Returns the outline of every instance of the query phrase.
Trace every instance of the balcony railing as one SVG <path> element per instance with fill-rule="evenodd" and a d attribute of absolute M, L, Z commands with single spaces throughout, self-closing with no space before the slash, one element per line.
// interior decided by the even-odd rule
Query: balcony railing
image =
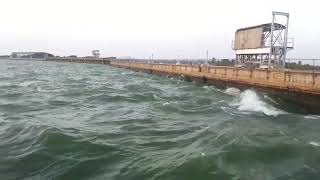
<path fill-rule="evenodd" d="M 294 39 L 295 38 L 291 37 L 287 39 L 287 48 L 292 49 L 294 48 L 294 43 L 295 45 L 294 40 Z M 270 41 L 265 41 L 263 45 L 262 44 L 261 48 L 270 47 Z M 235 50 L 235 47 L 234 40 L 232 40 L 231 45 L 232 50 Z M 281 46 L 279 45 L 281 44 L 277 43 L 273 46 Z"/>

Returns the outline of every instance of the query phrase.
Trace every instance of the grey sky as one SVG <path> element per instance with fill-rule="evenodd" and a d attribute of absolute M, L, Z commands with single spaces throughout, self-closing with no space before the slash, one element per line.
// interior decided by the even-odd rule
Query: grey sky
<path fill-rule="evenodd" d="M 236 29 L 243 27 L 271 22 L 271 11 L 284 11 L 290 13 L 290 19 L 289 36 L 295 37 L 295 50 L 288 53 L 289 57 L 308 58 L 320 58 L 320 52 L 317 47 L 320 40 L 320 26 L 316 21 L 320 18 L 319 3 L 315 0 L 306 1 L 282 0 L 270 0 L 266 1 L 252 0 L 225 0 L 221 1 L 207 0 L 1 0 L 0 23 L 0 54 L 7 54 L 13 51 L 47 51 L 57 55 L 69 55 L 74 54 L 83 56 L 90 55 L 92 49 L 100 49 L 103 56 L 129 56 L 139 58 L 147 58 L 153 53 L 156 58 L 204 58 L 207 48 L 210 55 L 219 58 L 226 58 L 233 57 L 233 52 L 231 48 L 231 43 Z"/>

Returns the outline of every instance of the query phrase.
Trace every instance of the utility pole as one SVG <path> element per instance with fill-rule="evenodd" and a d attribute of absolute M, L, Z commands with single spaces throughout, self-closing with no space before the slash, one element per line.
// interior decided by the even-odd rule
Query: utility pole
<path fill-rule="evenodd" d="M 288 14 L 284 14 L 287 18 L 286 27 L 284 35 L 284 42 L 283 46 L 284 52 L 283 50 L 282 64 L 284 70 L 285 68 L 285 64 L 287 51 L 288 37 L 289 20 L 289 14 L 287 13 Z"/>
<path fill-rule="evenodd" d="M 272 13 L 272 21 L 271 25 L 270 40 L 270 52 L 268 62 L 268 67 L 269 69 L 271 65 L 271 61 L 273 54 L 273 45 L 274 41 L 273 43 L 274 33 L 274 29 L 275 19 L 275 15 L 276 14 Z"/>
<path fill-rule="evenodd" d="M 209 57 L 209 53 L 207 49 L 206 54 L 206 63 L 204 64 L 208 64 Z"/>

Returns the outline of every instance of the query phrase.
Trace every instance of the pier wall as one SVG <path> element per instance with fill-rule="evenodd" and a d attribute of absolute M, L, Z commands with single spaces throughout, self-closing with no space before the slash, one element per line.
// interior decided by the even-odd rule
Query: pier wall
<path fill-rule="evenodd" d="M 63 57 L 51 57 L 53 58 L 49 58 L 45 59 L 48 61 L 63 62 L 83 63 L 98 64 L 110 64 L 110 62 L 111 58 L 79 58 Z"/>
<path fill-rule="evenodd" d="M 261 88 L 266 88 L 291 92 L 295 92 L 305 94 L 320 95 L 320 72 L 308 71 L 283 70 L 269 69 L 253 69 L 219 66 L 209 66 L 187 65 L 158 64 L 122 62 L 111 61 L 112 66 L 137 70 L 145 71 L 150 73 L 163 74 L 182 76 L 203 81 L 203 82 L 212 84 L 221 82 L 229 84 L 249 86 Z"/>

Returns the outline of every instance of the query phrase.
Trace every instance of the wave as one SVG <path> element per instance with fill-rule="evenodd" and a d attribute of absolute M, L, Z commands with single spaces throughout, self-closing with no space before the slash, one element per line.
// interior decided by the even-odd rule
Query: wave
<path fill-rule="evenodd" d="M 261 112 L 265 114 L 266 115 L 273 116 L 275 116 L 286 113 L 278 109 L 267 103 L 260 98 L 255 91 L 251 90 L 244 90 L 246 91 L 242 92 L 241 93 L 236 100 L 231 103 L 232 106 L 236 106 L 238 110 L 242 111 L 257 112 Z"/>
<path fill-rule="evenodd" d="M 23 87 L 36 86 L 39 81 L 24 81 L 20 83 L 19 86 Z"/>
<path fill-rule="evenodd" d="M 240 95 L 240 90 L 236 88 L 232 87 L 231 88 L 227 88 L 225 91 L 225 93 L 229 95 L 236 96 Z"/>
<path fill-rule="evenodd" d="M 320 145 L 320 143 L 312 141 L 308 144 L 319 147 Z"/>
<path fill-rule="evenodd" d="M 316 115 L 308 115 L 304 116 L 304 118 L 309 119 L 319 119 L 320 117 L 320 116 Z"/>

